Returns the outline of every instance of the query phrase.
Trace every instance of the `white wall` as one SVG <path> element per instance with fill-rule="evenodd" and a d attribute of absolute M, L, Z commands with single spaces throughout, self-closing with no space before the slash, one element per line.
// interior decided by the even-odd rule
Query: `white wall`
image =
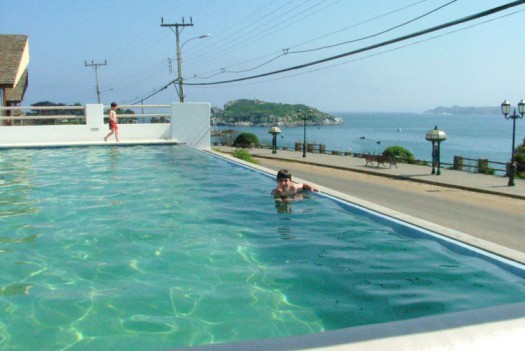
<path fill-rule="evenodd" d="M 171 132 L 172 138 L 182 143 L 185 143 L 193 148 L 202 149 L 210 149 L 210 133 L 211 129 L 210 124 L 210 103 L 171 103 Z"/>
<path fill-rule="evenodd" d="M 171 123 L 139 124 L 119 124 L 119 137 L 120 141 L 169 140 L 184 143 L 199 149 L 210 149 L 210 103 L 173 103 L 171 107 Z M 109 133 L 108 124 L 104 124 L 103 104 L 89 104 L 85 106 L 86 120 L 86 125 L 55 125 L 33 126 L 6 126 L 0 125 L 0 145 L 9 145 L 41 143 L 50 144 L 54 143 L 97 142 L 103 142 L 103 138 Z M 109 141 L 114 141 L 114 135 Z"/>

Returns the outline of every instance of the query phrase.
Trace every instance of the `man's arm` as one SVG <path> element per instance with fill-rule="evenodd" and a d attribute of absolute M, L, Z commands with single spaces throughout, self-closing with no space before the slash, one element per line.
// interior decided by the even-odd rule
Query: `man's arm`
<path fill-rule="evenodd" d="M 302 189 L 305 190 L 316 192 L 320 192 L 319 191 L 317 188 L 313 187 L 310 185 L 306 183 L 303 183 L 302 185 Z"/>

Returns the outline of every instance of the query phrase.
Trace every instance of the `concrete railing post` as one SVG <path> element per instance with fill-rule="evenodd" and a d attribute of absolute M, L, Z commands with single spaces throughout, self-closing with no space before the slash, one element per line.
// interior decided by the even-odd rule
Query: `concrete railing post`
<path fill-rule="evenodd" d="M 98 132 L 101 130 L 105 131 L 104 126 L 104 113 L 102 104 L 86 104 L 85 107 L 86 121 L 86 125 L 90 130 L 92 132 Z"/>

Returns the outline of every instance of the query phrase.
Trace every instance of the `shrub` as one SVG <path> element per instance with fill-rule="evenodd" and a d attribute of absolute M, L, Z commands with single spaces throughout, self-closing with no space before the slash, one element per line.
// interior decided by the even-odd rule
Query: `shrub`
<path fill-rule="evenodd" d="M 383 155 L 387 156 L 394 157 L 399 161 L 409 163 L 414 163 L 415 161 L 414 155 L 411 152 L 404 148 L 400 146 L 392 146 L 387 148 L 383 151 Z"/>
<path fill-rule="evenodd" d="M 479 159 L 478 162 L 478 173 L 493 175 L 495 174 L 495 170 L 494 169 L 489 167 L 489 161 L 486 159 Z"/>
<path fill-rule="evenodd" d="M 518 146 L 516 150 L 515 151 L 515 155 L 514 160 L 517 164 L 517 176 L 520 178 L 525 178 L 525 139 L 523 140 L 524 144 Z"/>
<path fill-rule="evenodd" d="M 248 145 L 253 144 L 254 146 L 258 146 L 261 144 L 260 143 L 256 135 L 252 133 L 248 133 L 246 132 L 238 135 L 234 142 L 235 145 Z"/>
<path fill-rule="evenodd" d="M 255 159 L 253 157 L 247 150 L 243 149 L 238 149 L 234 151 L 232 155 L 235 157 L 250 163 L 258 164 L 259 162 Z"/>

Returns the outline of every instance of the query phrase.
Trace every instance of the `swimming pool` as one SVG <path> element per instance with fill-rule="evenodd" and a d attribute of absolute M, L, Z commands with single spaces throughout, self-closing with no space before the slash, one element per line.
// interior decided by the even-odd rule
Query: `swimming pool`
<path fill-rule="evenodd" d="M 112 147 L 90 147 L 2 150 L 0 162 L 0 347 L 12 350 L 102 349 L 153 350 L 240 340 L 290 336 L 521 302 L 525 300 L 524 272 L 519 266 L 482 257 L 478 251 L 448 243 L 421 230 L 322 195 L 292 204 L 291 213 L 278 213 L 269 194 L 275 182 L 270 176 L 182 146 L 149 146 Z"/>

